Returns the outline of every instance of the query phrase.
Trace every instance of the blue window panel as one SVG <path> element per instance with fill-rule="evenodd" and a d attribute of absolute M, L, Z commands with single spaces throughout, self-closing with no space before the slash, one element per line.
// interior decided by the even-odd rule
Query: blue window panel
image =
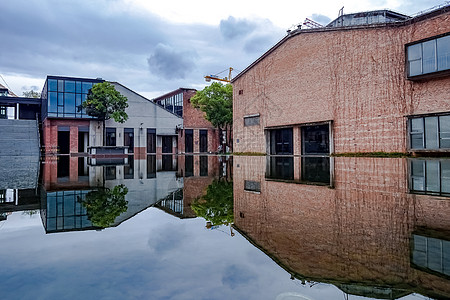
<path fill-rule="evenodd" d="M 76 81 L 76 93 L 81 93 L 82 89 L 82 86 L 81 81 Z"/>
<path fill-rule="evenodd" d="M 65 89 L 64 91 L 66 92 L 75 93 L 75 81 L 71 81 L 67 80 L 65 82 Z"/>
<path fill-rule="evenodd" d="M 62 106 L 63 104 L 64 106 L 64 93 L 58 93 L 58 105 Z"/>
<path fill-rule="evenodd" d="M 58 90 L 59 92 L 63 92 L 64 90 L 64 80 L 58 80 Z"/>
<path fill-rule="evenodd" d="M 436 40 L 433 40 L 425 42 L 422 44 L 423 54 L 423 59 L 422 57 L 423 65 L 423 73 L 429 73 L 437 71 L 436 52 Z"/>
<path fill-rule="evenodd" d="M 90 82 L 82 82 L 82 93 L 87 94 L 92 87 L 92 83 Z"/>
<path fill-rule="evenodd" d="M 69 93 L 65 93 L 64 105 L 65 107 L 65 113 L 74 113 L 76 112 L 75 101 L 75 94 Z"/>
<path fill-rule="evenodd" d="M 57 110 L 57 103 L 58 105 L 57 97 L 57 93 L 55 92 L 49 92 L 48 95 L 48 112 L 56 112 Z"/>
<path fill-rule="evenodd" d="M 438 69 L 439 71 L 443 70 L 447 70 L 450 69 L 450 35 L 437 39 L 437 55 Z"/>
<path fill-rule="evenodd" d="M 77 113 L 78 111 L 78 107 L 81 105 L 82 101 L 81 94 L 76 94 L 76 99 Z M 81 113 L 81 110 L 80 111 Z"/>
<path fill-rule="evenodd" d="M 63 116 L 64 111 L 64 107 L 62 106 L 58 106 L 58 116 L 61 117 Z"/>
<path fill-rule="evenodd" d="M 48 91 L 57 91 L 58 86 L 57 84 L 57 80 L 53 79 L 48 79 Z"/>

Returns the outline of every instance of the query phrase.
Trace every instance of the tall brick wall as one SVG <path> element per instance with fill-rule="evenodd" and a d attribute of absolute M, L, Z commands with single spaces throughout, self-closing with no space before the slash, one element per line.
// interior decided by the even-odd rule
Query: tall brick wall
<path fill-rule="evenodd" d="M 405 44 L 448 32 L 450 27 L 450 12 L 443 14 L 407 25 L 394 27 L 379 27 L 351 29 L 304 31 L 288 38 L 260 61 L 233 82 L 234 142 L 234 150 L 238 152 L 266 152 L 265 129 L 276 126 L 289 126 L 333 120 L 334 153 L 351 152 L 393 151 L 407 152 L 407 115 L 450 111 L 450 77 L 412 82 L 406 79 L 405 62 Z M 244 127 L 243 116 L 260 113 L 260 125 Z"/>
<path fill-rule="evenodd" d="M 204 113 L 199 109 L 193 107 L 190 102 L 190 98 L 194 96 L 196 92 L 192 90 L 188 90 L 183 93 L 183 124 L 184 130 L 189 129 L 193 129 L 194 137 L 194 153 L 198 153 L 200 148 L 199 135 L 200 130 L 208 130 L 208 152 L 216 152 L 219 144 L 218 135 L 218 131 L 213 127 L 211 123 L 204 118 Z M 180 152 L 185 152 L 185 141 L 184 132 L 179 131 L 178 138 Z"/>
<path fill-rule="evenodd" d="M 70 153 L 78 153 L 78 126 L 89 127 L 90 121 L 88 120 L 61 119 L 54 119 L 48 118 L 44 120 L 42 127 L 43 143 L 45 150 L 45 154 L 55 154 L 59 153 L 58 140 L 58 126 L 69 127 L 69 133 L 70 143 L 69 147 Z"/>
<path fill-rule="evenodd" d="M 450 210 L 450 203 L 446 198 L 433 196 L 408 194 L 407 159 L 347 158 L 334 158 L 335 187 L 318 186 L 265 180 L 265 158 L 255 157 L 234 157 L 234 203 L 235 225 L 254 242 L 286 269 L 300 277 L 310 280 L 338 284 L 353 283 L 370 286 L 390 286 L 417 292 L 431 296 L 438 295 L 443 298 L 450 297 L 450 282 L 444 278 L 412 267 L 410 259 L 410 244 L 412 233 L 420 227 L 449 232 L 450 224 L 448 217 Z M 261 181 L 261 193 L 244 191 L 244 180 Z"/>

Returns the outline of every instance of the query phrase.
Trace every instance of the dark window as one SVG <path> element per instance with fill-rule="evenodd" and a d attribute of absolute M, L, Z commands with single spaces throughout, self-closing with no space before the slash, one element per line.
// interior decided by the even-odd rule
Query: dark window
<path fill-rule="evenodd" d="M 134 129 L 132 128 L 124 128 L 124 146 L 127 146 L 128 148 L 128 152 L 130 153 L 134 153 Z"/>
<path fill-rule="evenodd" d="M 260 116 L 258 115 L 256 116 L 252 116 L 244 117 L 244 126 L 252 126 L 259 125 L 260 123 Z"/>
<path fill-rule="evenodd" d="M 59 153 L 62 154 L 69 154 L 70 150 L 70 132 L 63 129 L 64 130 L 59 129 L 58 132 L 58 145 Z"/>
<path fill-rule="evenodd" d="M 172 153 L 172 136 L 162 136 L 162 153 Z"/>
<path fill-rule="evenodd" d="M 156 176 L 156 156 L 154 155 L 147 155 L 147 178 L 155 178 Z"/>
<path fill-rule="evenodd" d="M 156 129 L 152 129 L 148 128 L 147 131 L 147 153 L 156 153 Z"/>
<path fill-rule="evenodd" d="M 412 77 L 450 69 L 450 35 L 422 42 L 407 46 L 407 57 L 408 77 Z"/>
<path fill-rule="evenodd" d="M 131 154 L 129 157 L 128 155 L 128 165 L 125 165 L 124 168 L 124 179 L 134 179 L 134 158 Z"/>
<path fill-rule="evenodd" d="M 329 124 L 324 125 L 306 126 L 302 127 L 302 146 L 303 154 L 329 154 L 330 151 L 329 146 Z"/>
<path fill-rule="evenodd" d="M 176 171 L 177 167 L 176 160 L 174 162 L 173 155 L 162 155 L 162 159 L 161 157 L 162 163 L 162 171 Z"/>
<path fill-rule="evenodd" d="M 418 150 L 422 149 L 426 150 L 439 149 L 445 149 L 450 148 L 450 115 L 445 115 L 441 116 L 415 117 L 410 119 L 410 148 Z"/>
<path fill-rule="evenodd" d="M 190 177 L 194 175 L 194 169 L 193 156 L 191 155 L 187 156 L 185 156 L 185 177 Z"/>
<path fill-rule="evenodd" d="M 200 135 L 200 144 L 199 151 L 203 153 L 208 151 L 208 131 L 206 130 L 201 130 L 199 131 Z"/>
<path fill-rule="evenodd" d="M 193 130 L 191 129 L 186 129 L 185 132 L 185 152 L 188 153 L 192 153 L 193 151 Z"/>
<path fill-rule="evenodd" d="M 266 177 L 271 179 L 290 180 L 294 180 L 294 161 L 293 157 L 269 157 L 267 161 L 266 170 Z"/>
<path fill-rule="evenodd" d="M 0 119 L 7 119 L 7 108 L 4 106 L 0 106 Z"/>
<path fill-rule="evenodd" d="M 106 146 L 116 146 L 116 128 L 106 128 Z"/>
<path fill-rule="evenodd" d="M 291 128 L 285 128 L 283 129 L 272 130 L 271 132 L 271 154 L 293 154 L 293 129 Z"/>
<path fill-rule="evenodd" d="M 208 156 L 200 156 L 200 176 L 208 176 Z"/>
<path fill-rule="evenodd" d="M 323 184 L 330 185 L 330 157 L 302 157 L 301 168 L 301 176 L 302 174 L 301 180 L 302 182 L 319 184 Z"/>
<path fill-rule="evenodd" d="M 105 180 L 115 180 L 116 178 L 116 167 L 114 166 L 105 166 L 104 168 Z"/>

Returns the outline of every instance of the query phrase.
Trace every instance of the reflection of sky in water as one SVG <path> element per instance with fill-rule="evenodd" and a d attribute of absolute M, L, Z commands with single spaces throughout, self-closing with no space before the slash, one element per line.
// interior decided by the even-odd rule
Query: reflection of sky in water
<path fill-rule="evenodd" d="M 1 223 L 0 236 L 0 250 L 2 271 L 0 277 L 0 293 L 3 299 L 278 299 L 286 300 L 295 299 L 343 299 L 343 293 L 332 285 L 318 284 L 312 287 L 290 280 L 290 275 L 236 232 L 235 237 L 230 237 L 228 228 L 224 227 L 219 230 L 206 230 L 203 218 L 180 220 L 157 209 L 150 208 L 118 226 L 100 231 L 68 232 L 45 235 L 39 215 L 27 216 L 19 212 L 8 216 L 8 220 Z M 422 299 L 414 294 L 401 299 Z M 348 299 L 367 299 L 350 295 Z"/>

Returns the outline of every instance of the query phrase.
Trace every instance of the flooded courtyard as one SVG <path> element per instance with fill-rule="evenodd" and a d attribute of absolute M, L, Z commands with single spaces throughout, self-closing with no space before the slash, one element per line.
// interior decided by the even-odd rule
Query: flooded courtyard
<path fill-rule="evenodd" d="M 0 250 L 1 257 L 0 292 L 2 299 L 272 299 L 276 300 L 379 299 L 449 299 L 450 293 L 450 159 L 269 156 L 201 156 L 149 155 L 144 157 L 102 158 L 73 157 L 67 156 L 48 156 L 40 162 L 33 157 L 1 158 L 0 193 Z"/>

